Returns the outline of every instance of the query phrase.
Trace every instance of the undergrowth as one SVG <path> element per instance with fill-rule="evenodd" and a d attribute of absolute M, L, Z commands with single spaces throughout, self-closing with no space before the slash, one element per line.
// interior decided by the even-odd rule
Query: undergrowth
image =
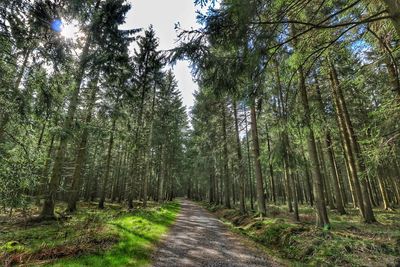
<path fill-rule="evenodd" d="M 9 266 L 19 265 L 30 266 L 134 266 L 142 266 L 149 263 L 153 246 L 166 231 L 173 222 L 179 210 L 179 203 L 168 203 L 160 206 L 153 203 L 148 209 L 139 208 L 131 212 L 124 210 L 120 205 L 109 205 L 103 210 L 98 210 L 95 203 L 84 203 L 76 214 L 64 217 L 58 221 L 32 222 L 8 222 L 4 221 L 0 223 L 0 265 Z M 59 206 L 60 211 L 65 207 Z"/>
<path fill-rule="evenodd" d="M 297 266 L 400 266 L 400 213 L 396 211 L 390 211 L 374 210 L 380 224 L 365 224 L 360 222 L 358 212 L 353 209 L 348 209 L 348 214 L 341 216 L 334 211 L 330 211 L 331 231 L 314 227 L 314 213 L 312 209 L 304 206 L 300 208 L 301 222 L 294 222 L 284 206 L 270 206 L 268 217 L 261 220 L 257 214 L 253 213 L 242 215 L 237 211 L 203 203 L 206 208 L 215 213 L 236 232 L 243 234 L 260 244 L 274 255 L 284 260 L 288 265 Z"/>

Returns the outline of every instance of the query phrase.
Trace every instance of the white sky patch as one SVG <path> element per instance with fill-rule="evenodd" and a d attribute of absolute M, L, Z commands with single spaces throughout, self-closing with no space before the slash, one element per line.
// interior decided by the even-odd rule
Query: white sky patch
<path fill-rule="evenodd" d="M 174 48 L 177 44 L 177 33 L 175 29 L 175 24 L 179 23 L 181 28 L 185 29 L 198 28 L 200 25 L 196 23 L 196 10 L 199 8 L 194 6 L 193 0 L 129 0 L 132 6 L 131 9 L 127 15 L 126 22 L 123 29 L 143 28 L 143 30 L 147 29 L 152 24 L 156 34 L 159 39 L 159 50 L 168 50 Z M 173 71 L 178 82 L 178 87 L 182 94 L 183 102 L 187 109 L 193 106 L 194 100 L 193 94 L 198 87 L 196 83 L 193 81 L 188 62 L 182 61 L 176 64 Z"/>

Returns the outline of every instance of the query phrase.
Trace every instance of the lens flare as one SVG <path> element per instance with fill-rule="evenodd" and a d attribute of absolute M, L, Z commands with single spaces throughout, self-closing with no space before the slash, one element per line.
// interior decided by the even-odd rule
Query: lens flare
<path fill-rule="evenodd" d="M 59 19 L 55 19 L 51 24 L 51 29 L 56 32 L 61 32 L 63 28 L 63 24 L 61 20 Z"/>

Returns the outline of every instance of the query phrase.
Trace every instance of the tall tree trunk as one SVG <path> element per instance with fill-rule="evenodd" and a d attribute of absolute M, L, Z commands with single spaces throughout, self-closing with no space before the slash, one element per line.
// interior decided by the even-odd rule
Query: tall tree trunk
<path fill-rule="evenodd" d="M 151 143 L 153 132 L 153 121 L 151 121 L 150 131 L 149 133 L 147 147 L 146 146 L 147 152 L 145 156 L 145 170 L 143 182 L 143 207 L 145 208 L 147 207 L 148 193 L 148 186 L 150 179 L 152 175 L 152 166 L 151 162 L 152 158 Z"/>
<path fill-rule="evenodd" d="M 133 209 L 133 200 L 135 184 L 134 177 L 138 172 L 137 171 L 137 165 L 136 167 L 137 161 L 137 157 L 138 155 L 135 150 L 136 148 L 137 144 L 135 144 L 133 149 L 134 151 L 131 153 L 130 158 L 129 164 L 130 166 L 130 171 L 128 172 L 128 176 L 127 191 L 128 189 L 127 203 L 128 209 L 131 210 Z"/>
<path fill-rule="evenodd" d="M 79 196 L 79 189 L 81 178 L 83 166 L 85 165 L 86 159 L 87 142 L 88 140 L 89 132 L 88 128 L 90 123 L 91 123 L 93 110 L 95 104 L 96 98 L 96 94 L 98 89 L 97 84 L 98 79 L 96 77 L 92 84 L 91 93 L 86 113 L 86 117 L 84 123 L 84 128 L 78 145 L 77 150 L 75 161 L 75 166 L 72 178 L 72 182 L 70 191 L 69 195 L 67 211 L 70 212 L 74 212 L 76 209 L 76 204 L 78 200 Z"/>
<path fill-rule="evenodd" d="M 124 147 L 121 143 L 121 145 L 119 145 L 119 151 L 117 154 L 117 162 L 116 171 L 113 176 L 112 188 L 111 193 L 111 202 L 115 202 L 117 198 L 117 197 L 120 193 L 119 190 L 119 186 L 121 182 L 121 177 L 123 174 L 121 176 L 123 166 L 124 155 L 123 148 Z"/>
<path fill-rule="evenodd" d="M 156 101 L 156 88 L 157 87 L 153 86 L 153 90 L 151 106 L 149 112 L 149 118 L 148 118 L 150 125 L 149 134 L 147 137 L 147 143 L 145 159 L 145 170 L 143 182 L 143 207 L 147 207 L 148 189 L 149 178 L 150 178 L 152 170 L 151 167 L 151 161 L 152 155 L 151 146 L 153 134 L 154 122 L 154 113 Z"/>
<path fill-rule="evenodd" d="M 236 142 L 237 151 L 239 178 L 239 207 L 240 213 L 244 214 L 245 212 L 245 193 L 244 191 L 245 187 L 244 172 L 244 168 L 242 155 L 240 138 L 239 127 L 238 115 L 236 102 L 234 99 L 233 104 L 234 118 L 235 122 Z"/>
<path fill-rule="evenodd" d="M 290 164 L 288 152 L 287 148 L 289 144 L 289 140 L 285 129 L 282 133 L 282 138 L 283 156 L 284 174 L 285 190 L 287 198 L 288 210 L 289 212 L 293 212 L 293 196 L 292 192 L 293 192 L 292 184 L 290 180 Z"/>
<path fill-rule="evenodd" d="M 268 155 L 268 162 L 270 175 L 271 183 L 271 190 L 272 200 L 275 205 L 276 203 L 276 190 L 275 185 L 274 172 L 272 164 L 272 160 L 271 155 L 272 157 L 271 149 L 269 131 L 267 123 L 266 125 L 266 132 Z"/>
<path fill-rule="evenodd" d="M 72 129 L 73 122 L 76 110 L 78 105 L 79 99 L 79 95 L 84 74 L 87 65 L 87 61 L 89 49 L 91 45 L 91 35 L 89 35 L 85 45 L 82 51 L 76 76 L 74 86 L 70 100 L 66 118 L 65 119 L 60 136 L 59 142 L 50 180 L 48 185 L 47 192 L 41 213 L 41 218 L 53 218 L 55 217 L 54 213 L 55 199 L 58 189 L 61 177 L 64 160 L 70 133 Z"/>
<path fill-rule="evenodd" d="M 290 162 L 290 146 L 289 137 L 286 131 L 285 132 L 284 130 L 282 140 L 283 138 L 283 157 L 284 165 L 285 179 L 287 184 L 287 188 L 288 204 L 289 212 L 293 212 L 294 218 L 294 220 L 299 221 L 298 203 L 297 192 L 296 193 L 297 189 L 294 179 L 294 175 L 292 172 Z"/>
<path fill-rule="evenodd" d="M 46 191 L 46 187 L 49 173 L 49 169 L 51 162 L 51 157 L 53 152 L 53 148 L 54 144 L 55 134 L 52 134 L 51 137 L 50 143 L 47 154 L 45 164 L 43 168 L 42 173 L 40 180 L 37 196 L 37 204 L 40 205 L 40 201 L 43 194 L 44 195 Z"/>
<path fill-rule="evenodd" d="M 332 178 L 335 195 L 335 199 L 337 211 L 342 215 L 346 214 L 346 212 L 344 206 L 343 197 L 341 193 L 340 186 L 339 176 L 335 158 L 331 137 L 329 132 L 327 132 L 325 138 L 326 152 L 329 164 L 329 168 L 331 173 L 331 178 Z"/>
<path fill-rule="evenodd" d="M 255 100 L 253 97 L 250 109 L 251 113 L 251 128 L 253 143 L 254 165 L 255 169 L 256 181 L 257 196 L 258 208 L 261 215 L 261 216 L 265 216 L 266 214 L 266 207 L 263 182 L 261 165 L 260 158 L 260 151 L 258 137 L 257 122 L 255 104 Z"/>
<path fill-rule="evenodd" d="M 325 166 L 326 161 L 324 153 L 324 149 L 321 143 L 318 139 L 317 144 L 317 151 L 319 152 L 320 160 L 320 166 L 322 167 L 323 173 L 323 182 L 325 189 L 325 194 L 328 206 L 331 208 L 329 209 L 335 209 L 332 192 L 331 188 L 330 177 L 326 169 L 326 164 Z"/>
<path fill-rule="evenodd" d="M 400 205 L 400 169 L 395 159 L 394 158 L 392 165 L 392 172 L 391 179 L 397 200 L 397 204 Z"/>
<path fill-rule="evenodd" d="M 292 191 L 292 195 L 294 211 L 293 214 L 295 222 L 296 221 L 300 221 L 298 205 L 298 200 L 297 185 L 295 181 L 295 177 L 290 168 L 289 169 L 290 173 L 289 174 L 291 183 Z"/>
<path fill-rule="evenodd" d="M 374 216 L 370 199 L 368 193 L 366 177 L 359 181 L 359 174 L 366 174 L 360 150 L 350 119 L 342 92 L 340 86 L 336 70 L 332 62 L 330 62 L 330 77 L 332 85 L 332 90 L 338 118 L 341 130 L 347 156 L 348 157 L 350 174 L 353 176 L 353 180 L 360 208 L 365 222 L 370 223 L 377 221 Z"/>
<path fill-rule="evenodd" d="M 247 110 L 244 104 L 243 110 L 244 108 L 245 120 L 245 129 L 246 143 L 247 153 L 248 173 L 248 177 L 250 200 L 250 209 L 253 210 L 254 210 L 254 199 L 253 188 L 251 164 L 250 149 L 248 131 L 248 125 Z"/>
<path fill-rule="evenodd" d="M 162 203 L 164 200 L 164 191 L 165 191 L 164 187 L 166 172 L 166 154 L 165 150 L 164 145 L 161 145 L 161 160 L 160 165 L 161 163 L 160 169 L 161 167 L 159 180 L 158 195 L 158 201 Z"/>
<path fill-rule="evenodd" d="M 340 190 L 338 170 L 336 165 L 334 151 L 330 131 L 328 128 L 325 132 L 324 144 L 325 146 L 323 149 L 326 154 L 326 158 L 328 159 L 328 167 L 330 171 L 330 177 L 333 183 L 334 190 L 335 194 L 335 205 L 337 209 L 340 214 L 346 214 L 344 207 L 343 201 L 343 197 Z M 315 77 L 316 85 L 316 95 L 319 106 L 319 110 L 323 116 L 324 122 L 326 122 L 325 106 L 323 102 L 321 93 L 317 77 Z M 328 173 L 326 173 L 326 180 L 330 179 Z M 330 208 L 333 208 L 333 206 L 330 205 Z M 331 202 L 332 197 L 329 198 Z"/>
<path fill-rule="evenodd" d="M 307 161 L 305 153 L 303 146 L 303 144 L 301 144 L 302 155 L 304 164 L 305 166 L 304 171 L 306 179 L 306 186 L 308 198 L 309 198 L 310 206 L 314 206 L 314 198 L 312 182 L 311 180 L 312 180 L 310 173 L 308 161 Z"/>
<path fill-rule="evenodd" d="M 224 204 L 226 208 L 231 208 L 230 197 L 230 183 L 231 183 L 229 175 L 228 154 L 227 142 L 226 121 L 226 110 L 224 100 L 221 104 L 222 127 L 223 147 L 223 154 L 224 174 Z"/>
<path fill-rule="evenodd" d="M 381 194 L 383 202 L 384 207 L 383 205 L 384 210 L 388 210 L 391 209 L 387 189 L 384 180 L 383 173 L 384 173 L 381 166 L 378 166 L 377 175 L 379 187 Z"/>
<path fill-rule="evenodd" d="M 104 177 L 100 194 L 100 199 L 98 205 L 99 209 L 104 209 L 104 204 L 106 196 L 106 189 L 107 189 L 110 172 L 110 168 L 112 156 L 112 152 L 114 140 L 114 136 L 116 127 L 116 118 L 112 118 L 112 127 L 109 140 L 107 153 L 106 166 Z"/>
<path fill-rule="evenodd" d="M 329 221 L 324 198 L 323 190 L 322 177 L 318 159 L 317 150 L 314 134 L 311 124 L 311 115 L 309 106 L 307 93 L 303 68 L 301 66 L 299 69 L 299 89 L 302 103 L 304 111 L 304 121 L 307 133 L 308 150 L 310 158 L 310 162 L 313 174 L 313 186 L 315 199 L 315 203 L 317 214 L 317 225 L 320 226 L 330 225 Z"/>

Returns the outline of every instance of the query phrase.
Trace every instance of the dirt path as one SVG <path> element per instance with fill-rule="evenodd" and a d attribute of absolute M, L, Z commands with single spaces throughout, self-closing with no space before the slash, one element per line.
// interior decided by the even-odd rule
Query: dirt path
<path fill-rule="evenodd" d="M 181 211 L 176 222 L 153 256 L 153 267 L 192 266 L 238 267 L 241 266 L 245 267 L 278 266 L 277 264 L 267 259 L 265 254 L 252 246 L 248 241 L 241 240 L 242 238 L 228 230 L 227 227 L 206 210 L 191 202 L 186 200 L 181 200 Z"/>

